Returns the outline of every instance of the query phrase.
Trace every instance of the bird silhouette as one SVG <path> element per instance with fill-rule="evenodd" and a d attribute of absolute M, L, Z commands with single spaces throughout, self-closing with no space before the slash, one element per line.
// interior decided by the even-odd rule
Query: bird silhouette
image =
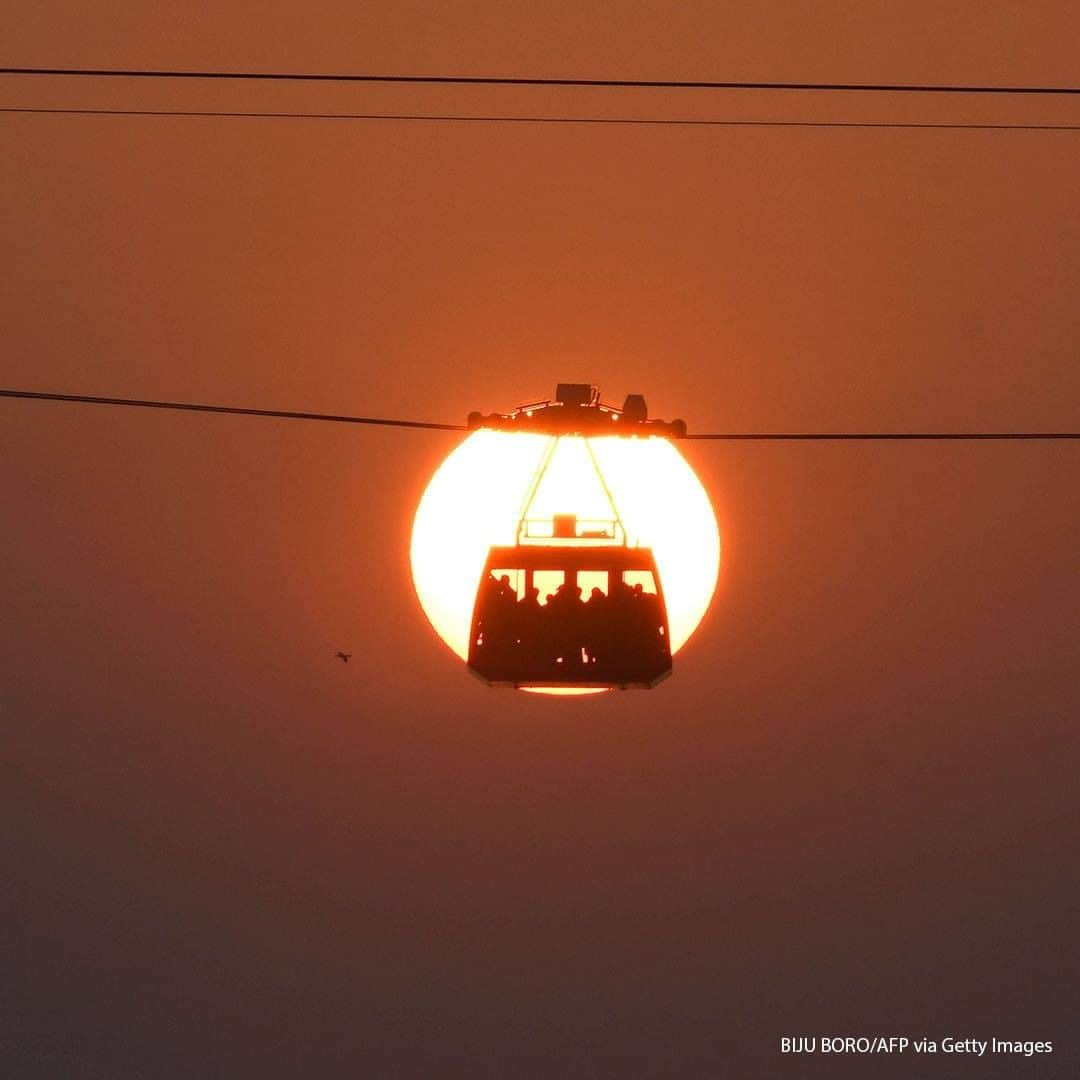
<path fill-rule="evenodd" d="M 342 661 L 342 662 L 347 663 L 351 657 L 352 653 L 346 653 L 342 651 L 338 651 L 334 656 Z"/>

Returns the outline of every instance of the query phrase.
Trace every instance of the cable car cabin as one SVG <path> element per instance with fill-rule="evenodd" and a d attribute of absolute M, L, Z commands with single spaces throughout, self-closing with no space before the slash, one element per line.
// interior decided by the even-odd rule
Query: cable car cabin
<path fill-rule="evenodd" d="M 536 402 L 505 416 L 470 414 L 469 425 L 543 433 L 549 436 L 523 504 L 514 544 L 490 548 L 474 604 L 468 654 L 468 669 L 491 685 L 530 688 L 650 688 L 672 672 L 670 636 L 661 583 L 651 548 L 629 546 L 627 532 L 590 441 L 590 435 L 622 435 L 685 434 L 685 424 L 648 420 L 644 399 L 632 394 L 621 411 L 601 404 L 597 388 L 588 385 L 558 384 L 555 402 Z M 575 513 L 530 516 L 557 447 L 564 436 L 579 436 L 611 517 L 581 522 Z"/>
<path fill-rule="evenodd" d="M 562 688 L 651 688 L 671 672 L 672 664 L 667 618 L 660 581 L 651 549 L 609 544 L 588 544 L 589 533 L 578 534 L 583 542 L 563 545 L 523 544 L 491 548 L 478 591 L 472 619 L 468 665 L 476 675 L 495 686 Z"/>

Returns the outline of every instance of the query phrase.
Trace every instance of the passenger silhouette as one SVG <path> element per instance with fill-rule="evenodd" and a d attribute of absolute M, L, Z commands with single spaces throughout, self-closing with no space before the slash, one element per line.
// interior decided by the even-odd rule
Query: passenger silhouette
<path fill-rule="evenodd" d="M 477 622 L 477 640 L 474 644 L 477 650 L 489 658 L 491 662 L 504 665 L 512 662 L 516 643 L 514 611 L 516 596 L 508 574 L 503 574 L 497 580 L 491 572 L 484 582 Z"/>
<path fill-rule="evenodd" d="M 609 664 L 620 669 L 628 663 L 633 663 L 634 647 L 636 635 L 633 619 L 634 614 L 633 591 L 619 576 L 612 581 L 611 590 L 608 600 L 608 617 L 606 622 L 605 647 Z"/>
<path fill-rule="evenodd" d="M 553 659 L 557 661 L 561 658 L 563 665 L 580 665 L 582 661 L 582 642 L 583 604 L 581 598 L 582 591 L 579 585 L 564 582 L 550 599 L 548 604 L 549 624 L 551 635 L 550 643 L 553 648 Z"/>
<path fill-rule="evenodd" d="M 630 627 L 632 635 L 632 645 L 627 658 L 635 665 L 647 665 L 651 662 L 654 651 L 653 642 L 655 631 L 651 624 L 651 612 L 642 583 L 637 583 L 633 586 L 630 598 L 631 603 Z"/>
<path fill-rule="evenodd" d="M 542 640 L 541 626 L 543 613 L 539 600 L 539 589 L 534 586 L 530 586 L 521 600 L 517 603 L 515 613 L 515 623 L 520 663 L 527 664 L 541 646 Z"/>
<path fill-rule="evenodd" d="M 474 619 L 469 664 L 489 678 L 520 683 L 563 683 L 635 684 L 653 679 L 670 669 L 670 651 L 662 602 L 657 592 L 647 592 L 642 584 L 630 585 L 623 578 L 624 571 L 613 569 L 606 572 L 607 588 L 591 587 L 587 602 L 571 568 L 560 575 L 566 579 L 541 602 L 540 588 L 530 584 L 519 598 L 513 573 L 488 572 L 481 581 Z M 525 570 L 517 569 L 518 581 Z"/>
<path fill-rule="evenodd" d="M 606 645 L 607 641 L 609 613 L 606 593 L 598 587 L 592 587 L 589 599 L 586 603 L 583 621 L 583 645 L 588 658 L 588 663 L 594 666 L 608 651 Z"/>
<path fill-rule="evenodd" d="M 659 598 L 655 593 L 642 592 L 640 599 L 642 605 L 643 645 L 647 648 L 651 645 L 652 653 L 663 655 L 667 649 L 667 645 L 663 629 L 663 618 Z"/>

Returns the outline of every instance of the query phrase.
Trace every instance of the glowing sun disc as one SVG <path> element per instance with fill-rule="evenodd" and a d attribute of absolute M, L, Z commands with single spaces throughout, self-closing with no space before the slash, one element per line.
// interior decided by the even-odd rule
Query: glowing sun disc
<path fill-rule="evenodd" d="M 516 529 L 539 464 L 551 440 L 541 435 L 480 430 L 470 435 L 449 454 L 430 480 L 416 511 L 411 542 L 411 562 L 414 585 L 423 610 L 439 636 L 462 659 L 467 661 L 472 609 L 490 546 L 515 544 Z M 664 438 L 596 437 L 588 439 L 625 528 L 629 544 L 652 547 L 664 592 L 673 654 L 684 645 L 706 612 L 716 585 L 720 558 L 720 538 L 713 509 L 702 485 L 676 447 Z M 549 467 L 534 497 L 529 517 L 574 512 L 580 521 L 612 517 L 606 495 L 588 461 L 585 440 L 579 437 L 560 437 Z"/>

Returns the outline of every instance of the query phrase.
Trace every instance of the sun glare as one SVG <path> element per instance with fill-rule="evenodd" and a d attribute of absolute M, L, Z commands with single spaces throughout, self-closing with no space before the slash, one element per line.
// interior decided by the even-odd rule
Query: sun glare
<path fill-rule="evenodd" d="M 418 506 L 412 531 L 411 560 L 414 585 L 424 611 L 437 633 L 460 658 L 467 659 L 473 605 L 490 546 L 515 544 L 517 526 L 549 439 L 543 435 L 479 430 L 467 437 L 436 470 Z M 720 559 L 720 536 L 707 493 L 684 458 L 668 439 L 601 437 L 588 439 L 626 531 L 629 544 L 652 547 L 666 601 L 673 654 L 683 646 L 703 617 L 715 589 Z M 529 504 L 528 518 L 543 523 L 557 513 L 574 513 L 581 524 L 611 518 L 610 503 L 590 460 L 585 439 L 569 435 L 559 439 L 548 468 Z"/>

